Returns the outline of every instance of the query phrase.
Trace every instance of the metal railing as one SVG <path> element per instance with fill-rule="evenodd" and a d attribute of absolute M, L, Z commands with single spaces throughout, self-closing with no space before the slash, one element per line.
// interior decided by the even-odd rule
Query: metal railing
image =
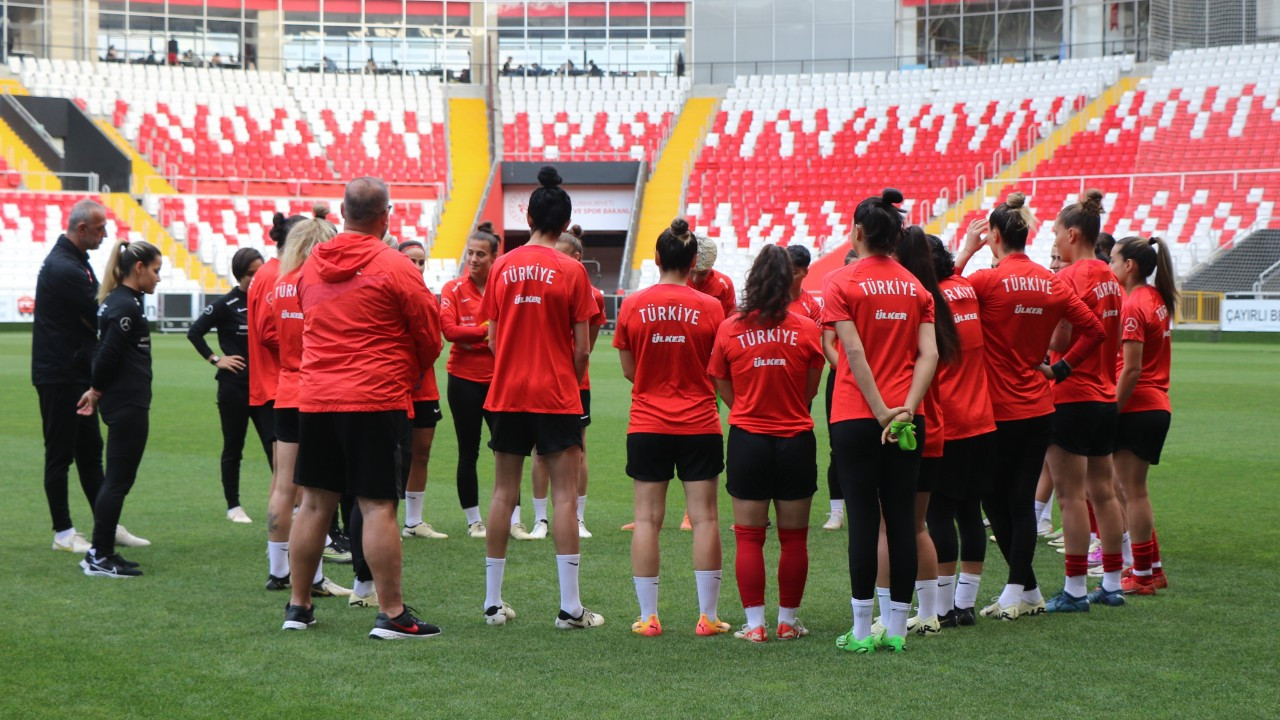
<path fill-rule="evenodd" d="M 632 256 L 637 246 L 637 237 L 641 215 L 643 210 L 643 199 L 644 191 L 649 179 L 647 164 L 642 160 L 637 176 L 633 199 L 633 209 L 623 250 L 618 282 L 619 287 L 629 289 L 631 285 L 631 278 L 633 265 Z"/>
<path fill-rule="evenodd" d="M 4 88 L 0 94 L 5 102 L 19 115 L 26 124 L 30 126 L 43 141 L 61 158 L 65 157 L 63 149 L 46 130 L 43 124 L 37 121 L 26 108 L 11 93 L 8 88 Z"/>
<path fill-rule="evenodd" d="M 1184 291 L 1179 295 L 1175 316 L 1175 323 L 1216 324 L 1220 322 L 1221 305 L 1224 293 L 1208 291 Z"/>

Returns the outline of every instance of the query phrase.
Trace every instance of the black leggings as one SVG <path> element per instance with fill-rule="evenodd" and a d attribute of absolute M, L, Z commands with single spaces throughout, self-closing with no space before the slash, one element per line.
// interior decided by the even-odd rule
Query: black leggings
<path fill-rule="evenodd" d="M 486 423 L 492 436 L 492 415 L 483 409 L 489 388 L 489 384 L 471 381 L 448 374 L 447 383 L 447 398 L 457 439 L 458 455 L 456 474 L 457 489 L 460 505 L 463 509 L 479 506 L 477 467 L 481 437 L 481 422 Z"/>
<path fill-rule="evenodd" d="M 373 577 L 363 551 L 363 517 L 358 502 L 352 502 L 349 519 L 347 524 L 352 558 L 352 568 L 356 579 L 363 582 L 373 581 Z"/>
<path fill-rule="evenodd" d="M 834 500 L 842 500 L 844 496 L 841 490 L 836 467 L 836 455 L 833 442 L 829 442 L 830 450 L 827 478 L 827 482 L 830 498 Z M 835 383 L 835 368 L 830 368 L 827 377 L 825 389 L 825 402 L 826 416 L 828 420 L 829 437 L 830 441 L 830 421 Z"/>
<path fill-rule="evenodd" d="M 983 563 L 985 559 L 986 539 L 982 520 L 981 501 L 977 498 L 956 499 L 934 491 L 930 496 L 926 517 L 928 530 L 936 548 L 938 564 L 955 563 L 959 559 L 965 562 Z M 959 542 L 956 531 L 959 526 Z"/>
<path fill-rule="evenodd" d="M 832 445 L 837 448 L 840 485 L 845 499 L 849 530 L 848 551 L 852 598 L 862 600 L 874 598 L 877 569 L 877 548 L 881 513 L 884 518 L 890 563 L 890 594 L 893 602 L 911 602 L 917 571 L 917 559 L 914 516 L 917 483 L 922 449 L 925 443 L 925 419 L 917 416 L 916 421 L 917 450 L 905 452 L 894 443 L 881 444 L 882 426 L 874 419 L 844 420 L 831 426 Z"/>
<path fill-rule="evenodd" d="M 138 469 L 144 453 L 149 433 L 149 408 L 125 407 L 103 416 L 108 428 L 105 478 L 94 504 L 94 527 L 92 540 L 95 554 L 100 557 L 114 554 L 116 532 L 125 498 L 135 482 Z"/>
<path fill-rule="evenodd" d="M 221 480 L 228 509 L 239 506 L 240 465 L 248 424 L 251 419 L 267 459 L 269 467 L 273 467 L 272 446 L 274 439 L 274 414 L 261 412 L 259 408 L 251 408 L 248 403 L 248 382 L 228 378 L 218 380 L 217 401 L 223 439 L 221 458 Z"/>
<path fill-rule="evenodd" d="M 1034 506 L 1035 493 L 1052 430 L 1052 414 L 1040 417 L 996 423 L 994 466 L 991 491 L 983 499 L 983 506 L 1001 552 L 1009 566 L 1008 584 L 1020 584 L 1029 590 L 1038 587 L 1032 564 L 1037 540 Z"/>
<path fill-rule="evenodd" d="M 102 463 L 103 443 L 97 413 L 87 417 L 77 415 L 77 404 L 88 385 L 57 384 L 36 386 L 42 420 L 45 453 L 44 486 L 52 521 L 53 531 L 60 532 L 72 528 L 68 496 L 68 476 L 71 463 L 75 462 L 80 484 L 91 511 L 104 479 Z"/>

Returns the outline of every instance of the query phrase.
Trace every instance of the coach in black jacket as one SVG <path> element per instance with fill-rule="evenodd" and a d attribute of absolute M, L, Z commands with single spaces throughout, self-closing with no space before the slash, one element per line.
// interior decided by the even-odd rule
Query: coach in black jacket
<path fill-rule="evenodd" d="M 91 382 L 91 363 L 97 338 L 98 280 L 88 262 L 88 251 L 97 249 L 104 240 L 106 228 L 106 208 L 91 200 L 82 200 L 72 208 L 66 233 L 59 238 L 41 267 L 37 280 L 32 353 L 32 381 L 38 392 L 45 444 L 44 484 L 55 534 L 53 549 L 79 553 L 85 553 L 90 543 L 74 529 L 68 504 L 68 469 L 74 459 L 82 488 L 91 509 L 103 480 L 103 441 L 96 412 L 90 416 L 77 416 L 77 403 Z"/>

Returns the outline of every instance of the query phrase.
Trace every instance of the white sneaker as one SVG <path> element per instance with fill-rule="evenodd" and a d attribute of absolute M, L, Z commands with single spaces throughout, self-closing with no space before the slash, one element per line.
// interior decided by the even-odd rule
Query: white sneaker
<path fill-rule="evenodd" d="M 844 524 L 844 514 L 841 512 L 830 512 L 828 515 L 828 519 L 822 526 L 823 530 L 833 531 L 842 529 Z"/>
<path fill-rule="evenodd" d="M 513 539 L 525 541 L 534 539 L 526 529 L 523 523 L 513 523 L 510 527 L 510 534 Z"/>
<path fill-rule="evenodd" d="M 547 520 L 543 519 L 535 522 L 533 529 L 529 534 L 531 538 L 537 540 L 544 539 L 547 537 L 549 529 L 549 525 Z"/>
<path fill-rule="evenodd" d="M 584 607 L 582 613 L 579 617 L 575 618 L 571 616 L 563 610 L 560 610 L 555 621 L 555 626 L 560 629 L 583 629 L 602 626 L 605 622 L 602 615 L 592 612 Z"/>
<path fill-rule="evenodd" d="M 578 533 L 579 537 L 584 539 L 592 537 L 592 533 L 586 528 L 585 523 L 583 519 L 578 519 Z"/>
<path fill-rule="evenodd" d="M 1046 537 L 1053 532 L 1053 526 L 1051 520 L 1041 518 L 1037 524 L 1037 534 L 1043 537 Z"/>
<path fill-rule="evenodd" d="M 350 608 L 355 608 L 359 607 L 376 609 L 379 607 L 377 593 L 375 589 L 366 596 L 357 595 L 353 590 L 348 597 L 348 604 Z"/>
<path fill-rule="evenodd" d="M 423 522 L 410 527 L 406 526 L 402 528 L 402 536 L 406 538 L 417 537 L 431 539 L 446 539 L 449 535 L 434 530 L 432 526 L 428 523 Z"/>
<path fill-rule="evenodd" d="M 467 525 L 467 536 L 473 538 L 485 538 L 487 533 L 486 528 L 483 522 L 479 521 Z"/>
<path fill-rule="evenodd" d="M 122 525 L 117 525 L 116 536 L 115 541 L 117 545 L 128 547 L 145 547 L 153 544 L 149 540 L 136 536 L 131 533 Z"/>
<path fill-rule="evenodd" d="M 1008 606 L 1001 606 L 997 596 L 991 604 L 981 609 L 979 614 L 984 617 L 1009 621 L 1016 620 L 1020 615 L 1021 603 Z"/>
<path fill-rule="evenodd" d="M 919 616 L 908 618 L 907 631 L 922 636 L 930 636 L 940 634 L 941 630 L 940 622 L 936 616 L 923 620 Z"/>
<path fill-rule="evenodd" d="M 252 520 L 247 515 L 241 506 L 237 506 L 227 511 L 227 519 L 235 523 L 248 524 L 252 523 Z"/>
<path fill-rule="evenodd" d="M 76 532 L 71 535 L 67 544 L 60 543 L 55 535 L 52 545 L 53 550 L 82 554 L 89 552 L 93 545 L 88 540 L 82 533 Z"/>
<path fill-rule="evenodd" d="M 516 617 L 515 611 L 505 601 L 499 606 L 493 606 L 487 609 L 484 614 L 486 623 L 490 625 L 501 625 Z"/>
<path fill-rule="evenodd" d="M 339 585 L 326 576 L 323 576 L 321 581 L 313 585 L 311 597 L 349 597 L 352 593 L 352 589 Z"/>

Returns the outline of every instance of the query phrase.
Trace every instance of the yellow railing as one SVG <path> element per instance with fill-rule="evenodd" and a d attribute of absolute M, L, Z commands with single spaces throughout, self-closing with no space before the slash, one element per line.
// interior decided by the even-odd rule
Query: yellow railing
<path fill-rule="evenodd" d="M 1208 291 L 1183 291 L 1180 296 L 1177 306 L 1176 323 L 1218 323 L 1220 319 L 1221 304 L 1224 293 Z"/>

